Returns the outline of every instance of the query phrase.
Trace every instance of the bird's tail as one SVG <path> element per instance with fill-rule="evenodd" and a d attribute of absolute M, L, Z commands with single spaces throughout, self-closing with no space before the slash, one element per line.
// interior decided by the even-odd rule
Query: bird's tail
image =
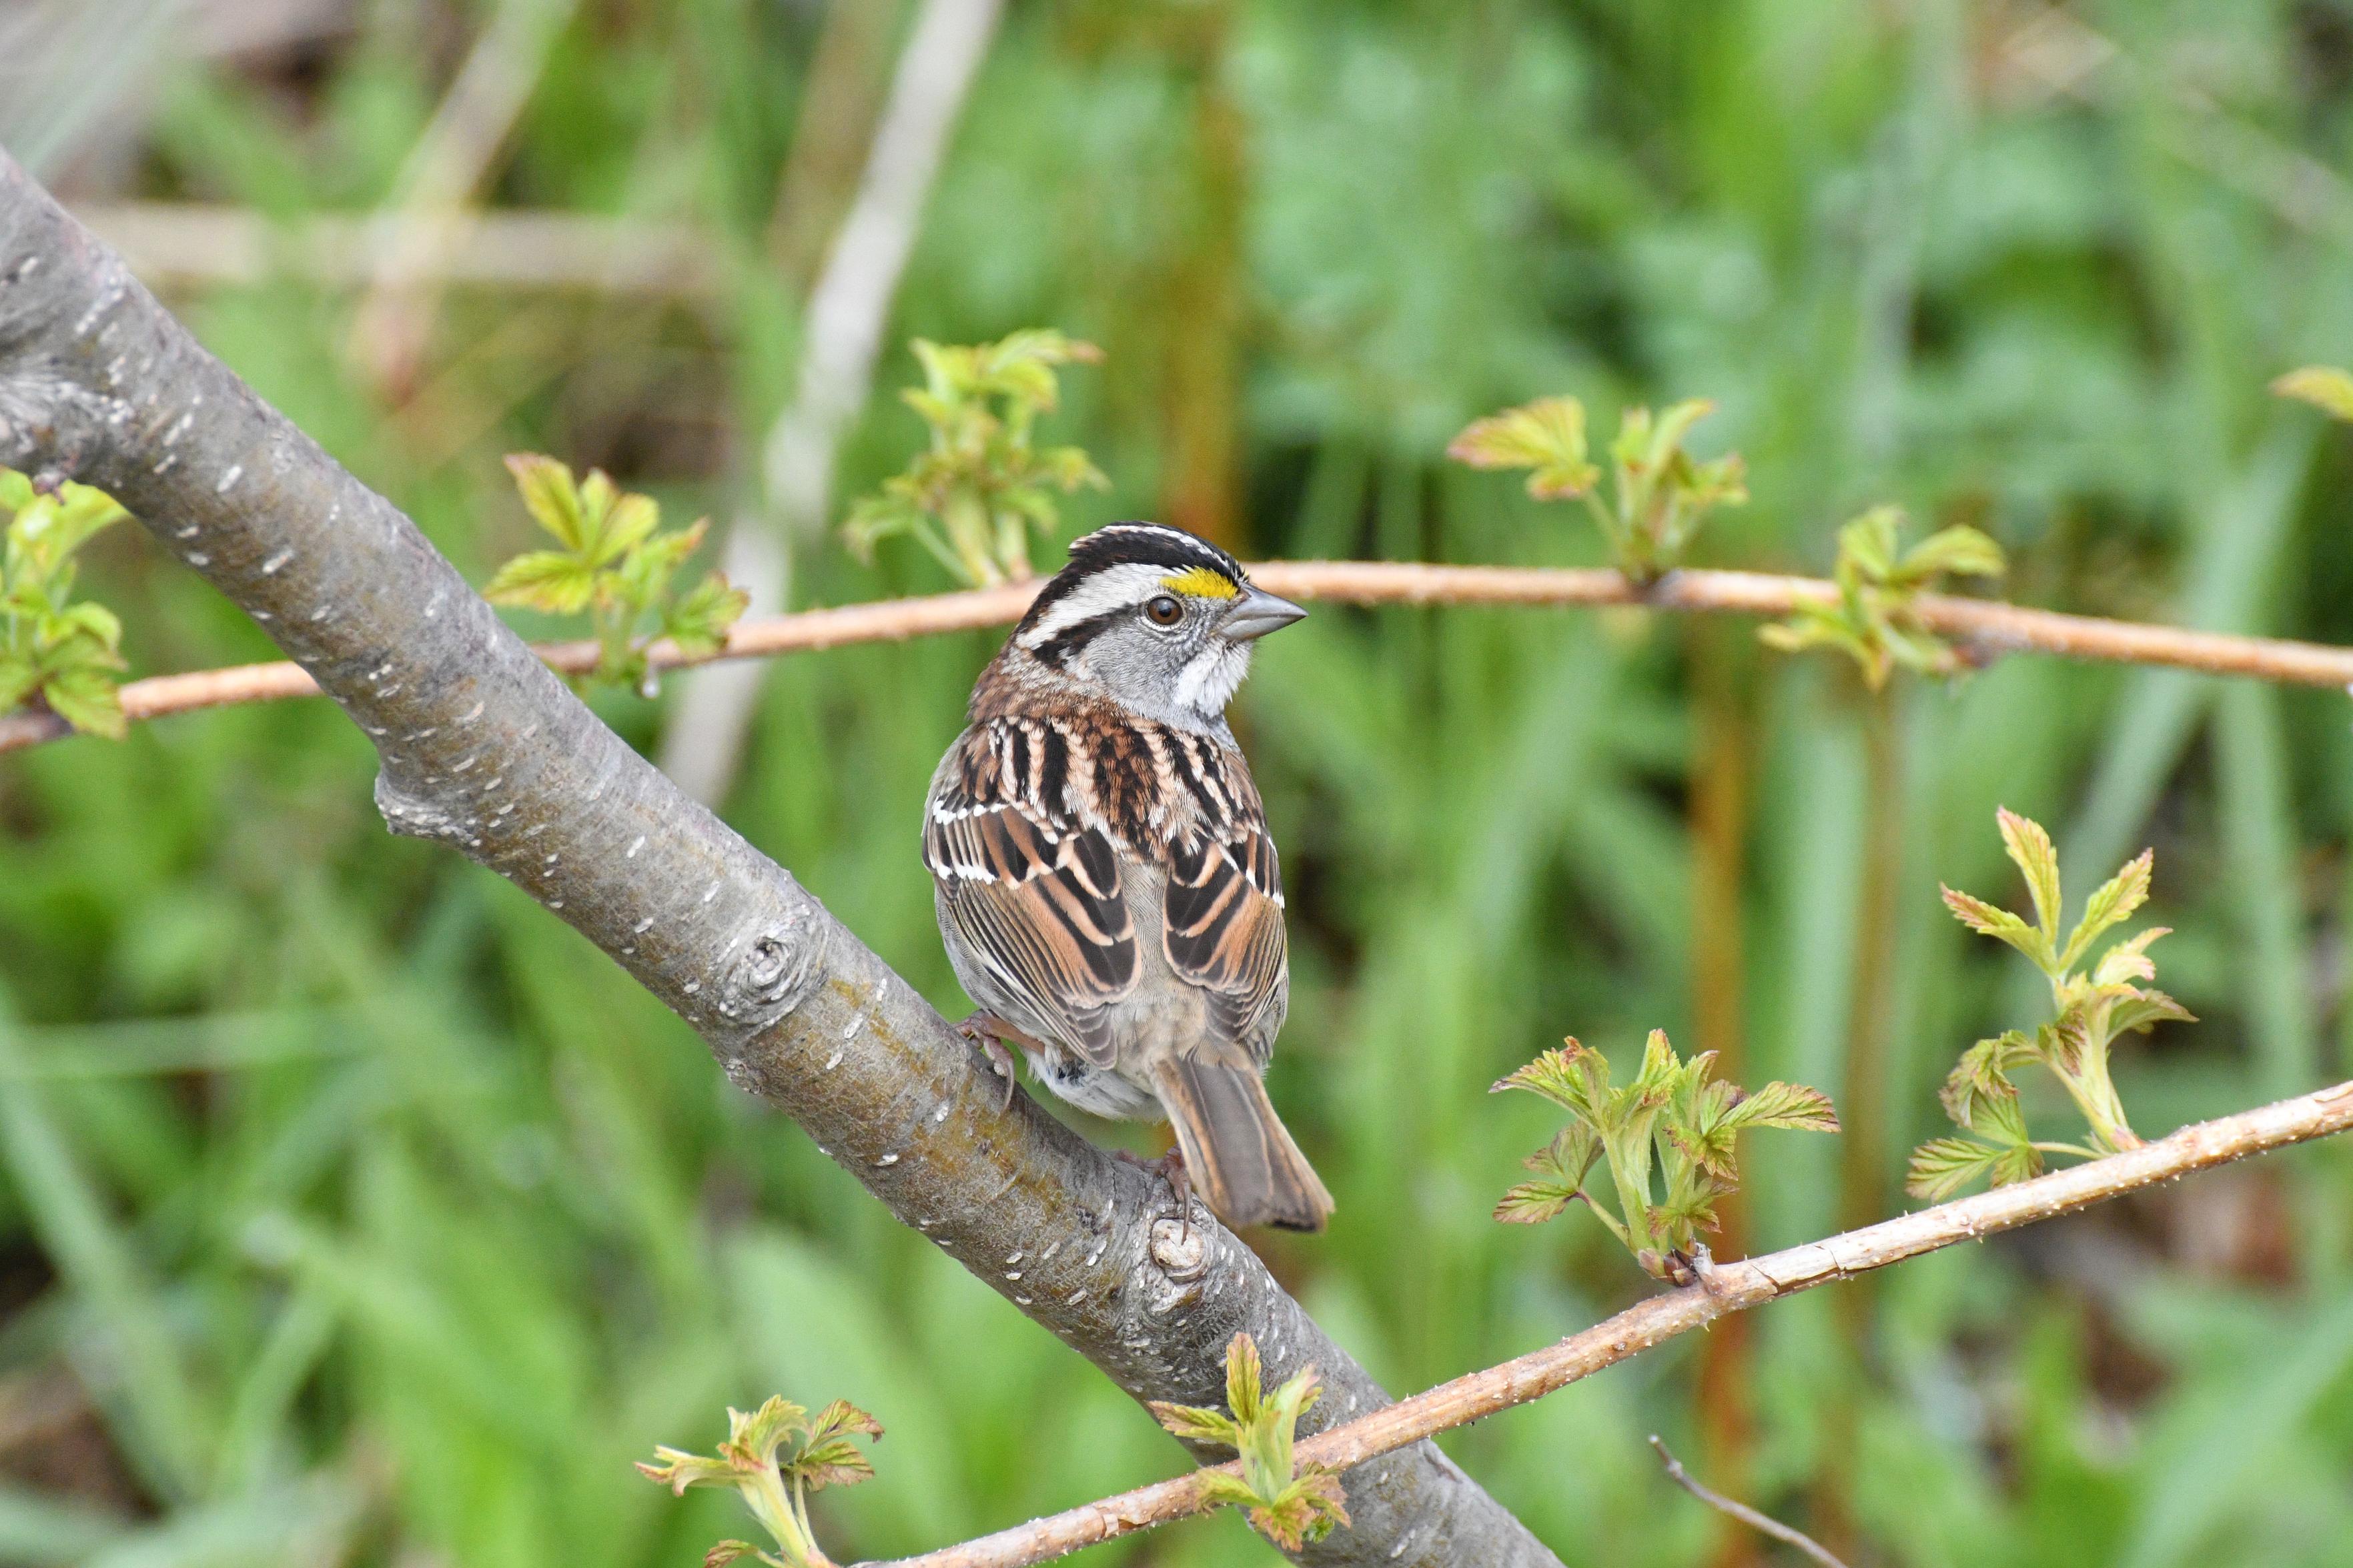
<path fill-rule="evenodd" d="M 1322 1231 L 1335 1202 L 1271 1105 L 1260 1074 L 1251 1068 L 1171 1056 L 1155 1072 L 1155 1088 L 1172 1121 L 1187 1170 L 1210 1208 L 1235 1229 L 1261 1223 L 1300 1231 Z"/>

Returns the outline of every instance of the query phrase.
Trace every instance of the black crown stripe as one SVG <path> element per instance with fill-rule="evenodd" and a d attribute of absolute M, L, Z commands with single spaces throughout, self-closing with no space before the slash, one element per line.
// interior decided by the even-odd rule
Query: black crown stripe
<path fill-rule="evenodd" d="M 1052 605 L 1073 592 L 1092 575 L 1108 567 L 1124 564 L 1151 564 L 1177 572 L 1200 567 L 1224 574 L 1240 585 L 1248 580 L 1239 563 L 1222 549 L 1184 531 L 1164 525 L 1136 522 L 1110 525 L 1072 542 L 1068 563 L 1040 590 L 1016 632 L 1031 629 Z"/>

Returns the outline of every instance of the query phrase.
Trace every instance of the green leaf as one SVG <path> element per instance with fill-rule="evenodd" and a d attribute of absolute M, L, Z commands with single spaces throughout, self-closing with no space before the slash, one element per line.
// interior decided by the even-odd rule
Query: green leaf
<path fill-rule="evenodd" d="M 1556 1179 L 1541 1179 L 1519 1183 L 1507 1189 L 1492 1212 L 1492 1219 L 1507 1224 L 1537 1224 L 1555 1218 L 1581 1195 L 1577 1188 Z"/>
<path fill-rule="evenodd" d="M 2083 917 L 2070 936 L 2060 959 L 2061 968 L 2070 968 L 2099 936 L 2128 918 L 2147 901 L 2153 875 L 2153 849 L 2146 849 L 2090 897 Z"/>
<path fill-rule="evenodd" d="M 90 661 L 74 664 L 48 675 L 42 684 L 42 697 L 50 708 L 77 731 L 120 741 L 127 731 L 127 722 L 120 703 L 117 683 L 104 667 Z"/>
<path fill-rule="evenodd" d="M 597 589 L 599 574 L 576 555 L 559 551 L 539 551 L 521 554 L 504 564 L 484 590 L 484 596 L 494 604 L 521 605 L 554 614 L 576 614 L 587 608 Z"/>
<path fill-rule="evenodd" d="M 1515 1089 L 1535 1093 L 1575 1113 L 1599 1131 L 1609 1079 L 1607 1059 L 1572 1037 L 1566 1038 L 1563 1047 L 1545 1050 L 1533 1061 L 1491 1085 L 1490 1093 Z"/>
<path fill-rule="evenodd" d="M 2044 1166 L 2042 1152 L 2029 1142 L 2020 1141 L 2003 1146 L 1988 1169 L 1990 1186 L 2000 1187 L 2029 1180 L 2042 1173 Z"/>
<path fill-rule="evenodd" d="M 1944 1202 L 1994 1169 L 2007 1155 L 2008 1150 L 1967 1138 L 1945 1137 L 1929 1141 L 1913 1151 L 1905 1188 L 1913 1196 L 1932 1202 Z"/>
<path fill-rule="evenodd" d="M 1523 1163 L 1527 1168 L 1575 1186 L 1580 1185 L 1601 1152 L 1593 1129 L 1583 1121 L 1575 1121 L 1559 1131 L 1548 1145 L 1525 1158 Z"/>
<path fill-rule="evenodd" d="M 2009 1031 L 1999 1037 L 1979 1040 L 1961 1058 L 1940 1091 L 1940 1100 L 1949 1117 L 1961 1128 L 2012 1141 L 2024 1136 L 2022 1126 L 2010 1132 L 2017 1113 L 2017 1093 L 2010 1076 L 2013 1069 L 2039 1059 L 2035 1043 L 2019 1031 Z"/>
<path fill-rule="evenodd" d="M 81 602 L 69 605 L 58 614 L 47 618 L 42 636 L 53 645 L 62 644 L 75 637 L 83 637 L 97 645 L 98 649 L 111 656 L 120 646 L 121 627 L 119 618 L 107 607 L 93 602 Z"/>
<path fill-rule="evenodd" d="M 1561 1130 L 1546 1147 L 1526 1157 L 1522 1163 L 1537 1174 L 1537 1180 L 1522 1183 L 1508 1190 L 1493 1212 L 1493 1218 L 1504 1223 L 1531 1224 L 1551 1219 L 1579 1196 L 1584 1179 L 1601 1152 L 1593 1129 L 1580 1120 Z"/>
<path fill-rule="evenodd" d="M 1653 1029 L 1647 1034 L 1643 1058 L 1635 1078 L 1630 1085 L 1630 1091 L 1640 1100 L 1662 1104 L 1673 1092 L 1682 1066 L 1664 1030 Z"/>
<path fill-rule="evenodd" d="M 1943 574 L 1991 578 L 2002 575 L 2008 567 L 2005 556 L 1998 543 L 1980 531 L 1962 524 L 1940 529 L 1904 555 L 1899 571 L 1909 581 L 1925 583 Z"/>
<path fill-rule="evenodd" d="M 2311 366 L 2286 373 L 2269 384 L 2274 395 L 2306 402 L 2341 421 L 2353 421 L 2353 375 L 2335 367 Z"/>
<path fill-rule="evenodd" d="M 1831 1099 L 1817 1089 L 1778 1081 L 1768 1083 L 1739 1100 L 1725 1113 L 1728 1123 L 1735 1127 L 1778 1128 L 1837 1133 L 1841 1128 Z"/>
<path fill-rule="evenodd" d="M 2195 1017 L 2173 997 L 2164 992 L 2145 988 L 2125 988 L 2129 994 L 2112 1004 L 2105 1023 L 2111 1035 L 2144 1031 L 2163 1021 L 2195 1022 Z"/>
<path fill-rule="evenodd" d="M 718 654 L 726 645 L 728 631 L 748 608 L 749 595 L 730 585 L 723 574 L 713 571 L 671 607 L 666 618 L 666 632 L 688 658 L 703 658 Z"/>
<path fill-rule="evenodd" d="M 27 660 L 0 654 L 0 714 L 11 710 L 31 696 L 40 683 L 41 670 Z"/>
<path fill-rule="evenodd" d="M 1998 808 L 1998 823 L 2007 854 L 2024 874 L 2048 952 L 2055 943 L 2062 914 L 2060 879 L 2057 853 L 2047 832 L 2036 822 L 2003 808 Z"/>
<path fill-rule="evenodd" d="M 587 551 L 591 565 L 607 566 L 635 551 L 651 536 L 660 519 L 658 504 L 644 495 L 630 493 L 599 497 L 602 523 Z M 706 524 L 699 523 L 693 528 L 670 536 L 672 540 L 689 535 L 682 550 L 672 544 L 655 559 L 662 559 L 672 550 L 680 560 L 691 552 Z M 592 474 L 588 485 L 611 492 L 611 481 L 600 470 Z"/>
<path fill-rule="evenodd" d="M 1271 1502 L 1246 1510 L 1250 1523 L 1274 1543 L 1287 1552 L 1300 1552 L 1305 1545 L 1324 1539 L 1335 1526 L 1351 1522 L 1345 1505 L 1345 1493 L 1338 1479 L 1320 1467 L 1306 1467 Z"/>
<path fill-rule="evenodd" d="M 1227 1353 L 1227 1387 L 1229 1409 L 1237 1424 L 1246 1427 L 1261 1417 L 1262 1399 L 1262 1363 L 1253 1338 L 1247 1333 L 1238 1332 L 1229 1342 Z"/>
<path fill-rule="evenodd" d="M 582 513 L 581 499 L 570 467 L 554 458 L 535 453 L 510 453 L 505 462 L 514 479 L 527 510 L 541 526 L 569 551 L 585 553 L 588 544 L 588 530 Z"/>
<path fill-rule="evenodd" d="M 1527 468 L 1532 470 L 1526 489 L 1537 500 L 1568 499 L 1587 495 L 1599 477 L 1599 469 L 1588 459 L 1585 409 L 1576 397 L 1552 395 L 1473 422 L 1456 437 L 1446 451 L 1450 458 L 1477 468 Z"/>
<path fill-rule="evenodd" d="M 1900 508 L 1883 505 L 1872 508 L 1842 526 L 1839 533 L 1838 560 L 1842 570 L 1856 575 L 1862 581 L 1875 584 L 1884 582 L 1894 569 L 1896 546 L 1904 513 Z"/>
<path fill-rule="evenodd" d="M 2170 927 L 2151 927 L 2110 948 L 2103 956 L 2094 972 L 2094 984 L 2104 986 L 2155 978 L 2155 963 L 2146 955 L 2146 949 L 2157 940 L 2170 933 Z"/>
<path fill-rule="evenodd" d="M 1110 489 L 1111 481 L 1092 462 L 1084 449 L 1074 446 L 1043 448 L 1036 454 L 1035 468 L 1040 478 L 1067 493 L 1084 488 L 1103 490 Z"/>
<path fill-rule="evenodd" d="M 1163 1427 L 1181 1440 L 1236 1447 L 1240 1440 L 1238 1426 L 1222 1411 L 1151 1400 L 1146 1405 L 1149 1411 Z"/>
<path fill-rule="evenodd" d="M 1953 889 L 1940 886 L 1941 898 L 1953 913 L 1972 930 L 2008 943 L 2046 969 L 2055 967 L 2055 961 L 2042 932 L 2018 915 Z"/>

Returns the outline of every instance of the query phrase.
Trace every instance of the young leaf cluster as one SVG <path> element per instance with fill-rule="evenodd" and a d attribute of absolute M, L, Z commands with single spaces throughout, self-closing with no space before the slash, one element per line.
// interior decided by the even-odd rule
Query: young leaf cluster
<path fill-rule="evenodd" d="M 802 1406 L 774 1396 L 753 1414 L 729 1409 L 730 1436 L 711 1458 L 658 1447 L 655 1464 L 638 1464 L 639 1472 L 681 1495 L 691 1487 L 733 1488 L 777 1545 L 775 1554 L 738 1540 L 722 1541 L 705 1556 L 706 1568 L 716 1568 L 747 1555 L 773 1568 L 836 1568 L 815 1542 L 807 1512 L 807 1496 L 829 1485 L 852 1485 L 872 1477 L 871 1462 L 850 1439 L 857 1434 L 880 1440 L 884 1429 L 871 1415 L 839 1399 L 812 1419 Z"/>
<path fill-rule="evenodd" d="M 1615 563 L 1631 581 L 1648 583 L 1680 564 L 1701 522 L 1715 507 L 1746 503 L 1745 468 L 1737 453 L 1703 463 L 1692 458 L 1683 445 L 1692 427 L 1715 406 L 1706 399 L 1674 403 L 1657 416 L 1639 405 L 1625 412 L 1610 451 L 1611 496 L 1606 503 L 1598 491 L 1603 471 L 1588 456 L 1585 407 L 1575 397 L 1553 395 L 1475 421 L 1450 444 L 1448 456 L 1477 468 L 1528 468 L 1527 493 L 1538 500 L 1582 500 L 1608 542 Z"/>
<path fill-rule="evenodd" d="M 1057 365 L 1101 361 L 1100 349 L 1055 331 L 1030 328 L 987 344 L 947 347 L 918 338 L 912 346 L 925 373 L 925 385 L 902 392 L 903 398 L 930 426 L 930 445 L 905 470 L 854 506 L 844 527 L 848 542 L 861 558 L 871 558 L 875 542 L 898 533 L 911 535 L 966 585 L 991 584 L 1029 577 L 1029 531 L 1050 533 L 1060 525 L 1056 494 L 1108 487 L 1108 481 L 1077 446 L 1037 447 L 1032 438 L 1035 420 L 1058 406 Z"/>
<path fill-rule="evenodd" d="M 1737 1187 L 1735 1140 L 1743 1129 L 1772 1127 L 1834 1132 L 1840 1125 L 1829 1099 L 1814 1089 L 1775 1081 L 1750 1094 L 1714 1075 L 1714 1051 L 1682 1061 L 1661 1029 L 1651 1032 L 1638 1073 L 1623 1086 L 1614 1086 L 1608 1059 L 1572 1037 L 1492 1086 L 1534 1092 L 1569 1112 L 1570 1121 L 1549 1144 L 1523 1162 L 1536 1176 L 1508 1190 L 1493 1217 L 1507 1223 L 1538 1223 L 1554 1217 L 1574 1202 L 1584 1202 L 1651 1275 L 1683 1284 L 1691 1279 L 1698 1237 L 1715 1228 L 1717 1203 Z M 1584 1189 L 1595 1163 L 1605 1163 L 1618 1199 L 1615 1214 Z"/>
<path fill-rule="evenodd" d="M 119 653 L 121 624 L 115 616 L 101 605 L 70 598 L 77 570 L 73 553 L 94 534 L 128 514 L 110 496 L 92 489 L 68 481 L 53 494 L 37 493 L 26 475 L 0 468 L 0 506 L 9 512 L 0 560 L 0 713 L 37 698 L 77 731 L 120 739 L 126 730 L 114 677 L 124 666 Z"/>
<path fill-rule="evenodd" d="M 1268 1396 L 1263 1393 L 1261 1356 L 1250 1335 L 1241 1331 L 1229 1342 L 1227 1355 L 1227 1411 L 1152 1401 L 1149 1408 L 1164 1427 L 1181 1439 L 1236 1448 L 1241 1459 L 1241 1476 L 1215 1473 L 1204 1477 L 1212 1502 L 1241 1507 L 1254 1528 L 1289 1552 L 1324 1538 L 1335 1525 L 1350 1522 L 1338 1477 L 1322 1466 L 1296 1464 L 1293 1453 L 1296 1421 L 1315 1403 L 1319 1391 L 1318 1376 L 1312 1367 L 1296 1373 Z"/>
<path fill-rule="evenodd" d="M 589 680 L 627 686 L 650 697 L 655 689 L 647 650 L 659 637 L 670 637 L 689 658 L 709 658 L 724 647 L 728 628 L 744 614 L 748 598 L 714 570 L 683 594 L 674 591 L 671 579 L 703 540 L 707 520 L 682 530 L 660 531 L 659 505 L 649 497 L 620 491 L 600 469 L 578 482 L 568 466 L 544 455 L 515 454 L 506 458 L 528 511 L 559 547 L 520 554 L 500 569 L 484 594 L 494 604 L 522 605 L 556 615 L 589 614 L 601 655 Z"/>
<path fill-rule="evenodd" d="M 1852 656 L 1872 690 L 1882 689 L 1897 666 L 1922 673 L 1950 674 L 1959 667 L 1951 648 L 1919 626 L 1914 606 L 1919 595 L 1946 574 L 1993 578 L 2006 571 L 2006 559 L 1996 542 L 1967 525 L 1944 528 L 1899 555 L 1898 547 L 1904 515 L 1898 507 L 1876 507 L 1841 527 L 1834 576 L 1840 595 L 1833 604 L 1802 605 L 1788 621 L 1759 628 L 1766 644 L 1787 652 L 1825 647 Z"/>
<path fill-rule="evenodd" d="M 2168 931 L 2155 926 L 2111 946 L 2085 967 L 2093 942 L 2136 913 L 2149 894 L 2154 854 L 2146 850 L 2092 894 L 2077 924 L 2061 939 L 2062 898 L 2057 856 L 2048 834 L 2037 823 L 2003 809 L 1997 816 L 2006 850 L 2025 877 L 2035 914 L 2034 921 L 1951 888 L 1942 889 L 1946 904 L 1968 928 L 2015 947 L 2040 969 L 2051 984 L 2055 1016 L 2030 1035 L 2014 1030 L 1978 1042 L 1965 1054 L 1940 1092 L 1943 1104 L 1963 1135 L 1932 1140 L 1914 1152 L 1906 1187 L 1914 1195 L 1936 1202 L 1950 1197 L 1983 1175 L 1996 1187 L 2040 1174 L 2046 1152 L 2094 1156 L 2139 1146 L 2111 1079 L 2110 1047 L 2121 1034 L 2192 1016 L 2170 996 L 2145 984 L 2156 976 L 2147 948 Z M 2090 1146 L 2035 1142 L 2026 1125 L 2013 1074 L 2037 1062 L 2053 1074 L 2089 1123 Z"/>

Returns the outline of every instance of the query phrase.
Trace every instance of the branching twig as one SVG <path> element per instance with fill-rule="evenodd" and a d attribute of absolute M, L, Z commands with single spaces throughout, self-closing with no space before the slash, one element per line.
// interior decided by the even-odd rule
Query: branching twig
<path fill-rule="evenodd" d="M 1765 1257 L 1711 1268 L 1698 1284 L 1652 1297 L 1551 1346 L 1451 1381 L 1297 1444 L 1296 1459 L 1343 1471 L 1365 1460 L 1538 1398 L 1723 1316 L 1945 1247 L 2057 1216 L 2220 1164 L 2353 1128 L 2353 1080 L 2333 1088 L 2182 1129 L 2160 1142 Z M 1022 1568 L 1212 1507 L 1197 1473 L 1139 1489 L 956 1546 L 871 1568 Z"/>
<path fill-rule="evenodd" d="M 1643 591 L 1612 570 L 1440 565 L 1416 563 L 1285 561 L 1251 566 L 1253 579 L 1285 596 L 1333 604 L 1520 606 L 1627 605 L 1776 617 L 1835 596 L 1835 586 L 1823 579 L 1742 572 L 1692 570 L 1674 573 Z M 2006 652 L 2033 652 L 2088 661 L 2161 666 L 2297 685 L 2353 688 L 2353 648 L 2076 616 L 1970 598 L 1925 595 L 1914 605 L 1924 626 L 1957 640 L 1979 662 Z M 1017 619 L 1037 586 L 1022 584 L 976 591 L 913 597 L 746 620 L 733 627 L 722 659 L 759 658 L 994 626 Z M 262 665 L 144 679 L 122 688 L 125 713 L 134 721 L 206 707 L 314 694 L 316 687 L 291 665 Z M 69 731 L 43 713 L 0 716 L 0 752 L 56 738 Z M 593 644 L 543 645 L 542 655 L 558 670 L 575 672 L 594 665 Z M 657 643 L 650 658 L 659 670 L 685 664 L 674 648 Z"/>
<path fill-rule="evenodd" d="M 1746 1504 L 1720 1494 L 1694 1479 L 1655 1434 L 1647 1439 L 1660 1458 L 1669 1479 L 1705 1504 L 1766 1535 L 1789 1545 L 1827 1568 L 1846 1568 L 1845 1563 L 1809 1536 Z"/>

